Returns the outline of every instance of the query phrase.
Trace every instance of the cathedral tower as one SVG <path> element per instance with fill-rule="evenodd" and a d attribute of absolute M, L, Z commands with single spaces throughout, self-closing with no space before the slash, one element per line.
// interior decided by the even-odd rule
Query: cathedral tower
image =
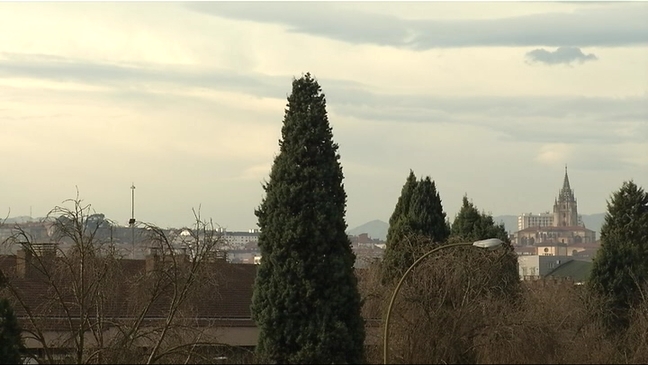
<path fill-rule="evenodd" d="M 565 166 L 565 174 L 562 188 L 559 192 L 558 198 L 555 201 L 553 212 L 553 225 L 561 227 L 570 226 L 579 226 L 577 204 L 573 191 L 570 186 L 567 170 L 567 166 Z"/>

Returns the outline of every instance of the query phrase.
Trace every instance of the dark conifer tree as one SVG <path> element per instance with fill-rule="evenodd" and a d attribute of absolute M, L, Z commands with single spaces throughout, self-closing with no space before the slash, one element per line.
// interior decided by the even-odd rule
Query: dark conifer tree
<path fill-rule="evenodd" d="M 389 221 L 390 227 L 387 234 L 387 239 L 389 242 L 390 233 L 393 233 L 391 227 L 409 211 L 412 196 L 418 184 L 418 182 L 414 173 L 411 169 L 410 172 L 402 189 L 401 194 L 399 198 L 392 214 Z"/>
<path fill-rule="evenodd" d="M 607 324 L 613 329 L 623 328 L 628 325 L 628 310 L 639 301 L 642 296 L 643 287 L 648 279 L 648 194 L 631 180 L 623 183 L 622 187 L 612 195 L 611 199 L 607 204 L 607 213 L 601 231 L 601 247 L 598 251 L 594 261 L 588 285 L 591 290 L 607 299 L 607 312 L 605 318 Z"/>
<path fill-rule="evenodd" d="M 389 226 L 387 234 L 386 248 L 381 263 L 382 282 L 384 283 L 394 279 L 398 274 L 397 268 L 403 267 L 407 257 L 411 254 L 408 247 L 408 235 L 410 230 L 407 221 L 407 217 L 413 194 L 418 184 L 415 174 L 411 169 L 389 221 Z"/>
<path fill-rule="evenodd" d="M 440 197 L 432 180 L 428 177 L 417 182 L 414 174 L 411 170 L 391 218 L 387 239 L 387 243 L 382 263 L 382 279 L 384 283 L 398 279 L 424 250 L 433 247 L 421 247 L 421 245 L 430 245 L 430 242 L 439 243 L 445 242 L 449 236 L 449 228 L 446 221 L 446 216 L 443 210 Z"/>
<path fill-rule="evenodd" d="M 439 243 L 446 242 L 450 234 L 446 221 L 446 215 L 443 210 L 441 199 L 436 189 L 435 183 L 428 177 L 420 181 L 415 189 L 409 209 L 408 217 L 411 225 L 412 231 L 416 234 L 427 237 L 434 242 Z"/>
<path fill-rule="evenodd" d="M 487 267 L 472 269 L 488 270 L 491 278 L 489 287 L 484 288 L 490 293 L 495 291 L 515 299 L 519 293 L 520 285 L 517 261 L 517 257 L 507 232 L 503 224 L 495 224 L 492 215 L 480 212 L 468 198 L 464 195 L 461 208 L 452 224 L 449 242 L 471 242 L 493 238 L 497 238 L 504 242 L 504 248 L 487 254 L 497 258 L 486 263 Z M 483 255 L 484 253 L 471 248 L 466 251 L 476 255 Z"/>
<path fill-rule="evenodd" d="M 22 332 L 12 307 L 7 299 L 0 299 L 0 364 L 20 364 L 22 361 L 21 356 L 24 351 L 24 347 L 21 335 Z"/>
<path fill-rule="evenodd" d="M 355 256 L 346 232 L 345 212 L 346 202 L 342 170 L 327 115 L 325 98 L 318 83 L 309 73 L 293 82 L 283 123 L 279 154 L 275 158 L 269 180 L 264 187 L 266 195 L 256 213 L 260 228 L 259 245 L 262 257 L 255 284 L 252 307 L 252 314 L 260 330 L 257 352 L 261 360 L 266 362 L 303 364 L 318 363 L 359 363 L 364 361 L 364 322 L 361 316 L 361 302 L 354 270 Z"/>

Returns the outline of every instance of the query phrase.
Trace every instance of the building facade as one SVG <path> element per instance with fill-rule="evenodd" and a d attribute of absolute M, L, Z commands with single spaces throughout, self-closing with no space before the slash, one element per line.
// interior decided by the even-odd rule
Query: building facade
<path fill-rule="evenodd" d="M 555 218 L 555 214 L 547 211 L 543 213 L 538 214 L 528 213 L 524 213 L 518 217 L 518 231 L 520 231 L 530 227 L 548 227 L 555 226 L 554 222 Z M 577 215 L 578 226 L 584 226 L 581 215 Z"/>
<path fill-rule="evenodd" d="M 553 256 L 531 255 L 527 256 L 518 257 L 518 266 L 520 279 L 526 281 L 534 281 L 548 278 L 561 279 L 567 279 L 577 285 L 581 285 L 589 278 L 592 267 L 592 262 L 584 260 L 574 256 L 567 256 L 559 255 Z"/>
<path fill-rule="evenodd" d="M 554 256 L 532 255 L 526 256 L 518 256 L 518 267 L 520 279 L 525 280 L 535 280 L 546 276 L 553 270 L 557 268 L 562 264 L 571 260 L 572 258 L 565 256 Z"/>
<path fill-rule="evenodd" d="M 554 217 L 553 213 L 546 212 L 541 214 L 525 213 L 519 216 L 518 217 L 518 231 L 523 230 L 530 227 L 543 227 L 552 226 L 553 224 Z"/>
<path fill-rule="evenodd" d="M 260 231 L 257 229 L 251 229 L 246 232 L 239 231 L 237 232 L 233 231 L 231 232 L 224 230 L 221 231 L 222 236 L 226 243 L 228 249 L 255 249 L 258 244 L 259 235 Z"/>

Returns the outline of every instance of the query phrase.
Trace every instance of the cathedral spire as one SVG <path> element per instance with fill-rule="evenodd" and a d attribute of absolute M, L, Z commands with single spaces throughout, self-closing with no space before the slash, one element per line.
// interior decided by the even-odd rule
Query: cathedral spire
<path fill-rule="evenodd" d="M 559 201 L 575 201 L 573 191 L 570 186 L 567 169 L 567 165 L 565 165 L 565 172 L 563 184 L 562 188 L 560 189 L 559 196 Z"/>
<path fill-rule="evenodd" d="M 562 186 L 563 191 L 567 191 L 571 190 L 568 176 L 567 169 L 567 164 L 565 164 L 565 173 L 564 177 L 563 188 Z"/>

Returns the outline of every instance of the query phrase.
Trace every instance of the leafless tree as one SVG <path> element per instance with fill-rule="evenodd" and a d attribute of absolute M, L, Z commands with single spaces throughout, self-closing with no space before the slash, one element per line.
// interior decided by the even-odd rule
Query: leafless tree
<path fill-rule="evenodd" d="M 389 363 L 642 363 L 648 359 L 648 353 L 645 349 L 648 325 L 648 301 L 633 311 L 633 325 L 627 334 L 607 334 L 600 320 L 601 300 L 570 280 L 546 279 L 521 285 L 519 297 L 509 298 L 497 277 L 507 277 L 499 274 L 498 251 L 487 252 L 468 248 L 440 251 L 420 266 L 403 286 L 393 309 L 389 340 L 390 354 Z M 394 286 L 381 286 L 378 267 L 372 267 L 360 273 L 359 287 L 364 299 L 364 315 L 368 318 L 379 318 L 383 320 Z M 382 337 L 377 350 L 368 353 L 370 363 L 382 363 Z"/>
<path fill-rule="evenodd" d="M 19 246 L 14 272 L 5 272 L 6 284 L 3 290 L 24 317 L 23 325 L 28 341 L 35 341 L 44 349 L 38 361 L 50 363 L 61 362 L 60 348 L 68 349 L 67 360 L 78 364 L 124 362 L 131 363 L 192 362 L 201 361 L 201 347 L 219 345 L 216 323 L 200 316 L 200 297 L 218 296 L 219 269 L 223 264 L 219 253 L 222 237 L 211 221 L 205 221 L 194 211 L 195 225 L 180 232 L 170 232 L 150 224 L 140 224 L 146 233 L 143 241 L 150 253 L 144 261 L 131 259 L 104 235 L 99 234 L 104 222 L 89 219 L 93 212 L 91 206 L 84 204 L 77 194 L 76 198 L 54 208 L 47 217 L 51 238 L 48 242 L 40 242 L 19 226 L 15 226 L 15 232 L 5 244 Z"/>

